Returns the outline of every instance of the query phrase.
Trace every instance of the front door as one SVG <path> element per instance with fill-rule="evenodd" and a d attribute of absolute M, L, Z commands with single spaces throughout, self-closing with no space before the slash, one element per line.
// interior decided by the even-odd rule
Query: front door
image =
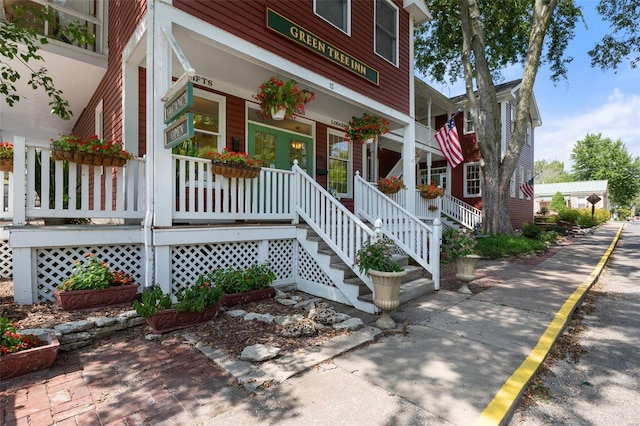
<path fill-rule="evenodd" d="M 308 173 L 312 173 L 312 166 L 313 138 L 293 132 L 266 126 L 262 126 L 254 123 L 249 123 L 248 130 L 247 152 L 249 156 L 258 156 L 262 159 L 264 167 L 268 167 L 287 170 L 290 170 L 295 159 L 300 167 Z"/>

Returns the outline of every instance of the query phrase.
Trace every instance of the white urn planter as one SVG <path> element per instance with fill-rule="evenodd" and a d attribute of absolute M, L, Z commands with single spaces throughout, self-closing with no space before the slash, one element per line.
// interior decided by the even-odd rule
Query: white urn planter
<path fill-rule="evenodd" d="M 467 284 L 475 279 L 475 272 L 480 256 L 476 255 L 468 255 L 463 257 L 456 259 L 456 278 L 463 283 L 458 291 L 458 292 L 466 294 L 472 294 L 472 293 Z"/>
<path fill-rule="evenodd" d="M 375 322 L 378 327 L 386 329 L 395 327 L 396 323 L 390 316 L 391 311 L 395 310 L 400 305 L 399 296 L 400 288 L 404 277 L 407 273 L 406 271 L 396 272 L 385 272 L 369 269 L 368 273 L 371 277 L 374 289 L 374 305 L 382 311 L 381 317 Z"/>

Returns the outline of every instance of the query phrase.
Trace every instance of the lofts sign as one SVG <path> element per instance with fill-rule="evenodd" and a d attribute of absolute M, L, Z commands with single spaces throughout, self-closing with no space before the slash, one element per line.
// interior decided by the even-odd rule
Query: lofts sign
<path fill-rule="evenodd" d="M 272 30 L 307 48 L 377 85 L 379 84 L 379 73 L 375 70 L 342 50 L 326 42 L 315 35 L 267 7 L 267 27 Z"/>

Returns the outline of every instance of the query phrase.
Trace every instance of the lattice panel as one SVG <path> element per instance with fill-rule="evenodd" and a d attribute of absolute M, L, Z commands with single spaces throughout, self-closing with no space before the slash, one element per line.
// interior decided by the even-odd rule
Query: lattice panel
<path fill-rule="evenodd" d="M 123 270 L 133 276 L 137 284 L 144 284 L 144 272 L 142 255 L 143 251 L 141 245 L 120 245 L 118 246 L 98 246 L 45 248 L 36 250 L 38 301 L 54 301 L 53 290 L 71 274 L 76 260 L 82 261 L 88 253 L 94 253 L 100 259 L 107 262 L 111 269 Z"/>
<path fill-rule="evenodd" d="M 293 280 L 293 249 L 294 245 L 293 244 L 294 240 L 275 240 L 273 241 L 269 241 L 269 246 L 268 263 L 278 279 L 289 279 Z"/>
<path fill-rule="evenodd" d="M 317 283 L 323 285 L 334 286 L 332 281 L 324 272 L 309 253 L 298 243 L 299 253 L 298 278 Z"/>
<path fill-rule="evenodd" d="M 12 266 L 13 259 L 12 256 L 12 250 L 9 245 L 7 240 L 0 240 L 0 278 L 11 278 L 13 273 Z"/>
<path fill-rule="evenodd" d="M 258 242 L 254 241 L 213 244 L 185 245 L 172 247 L 172 268 L 171 272 L 172 280 L 172 291 L 174 295 L 179 291 L 192 285 L 200 275 L 216 269 L 232 267 L 245 269 L 256 263 L 258 258 Z"/>

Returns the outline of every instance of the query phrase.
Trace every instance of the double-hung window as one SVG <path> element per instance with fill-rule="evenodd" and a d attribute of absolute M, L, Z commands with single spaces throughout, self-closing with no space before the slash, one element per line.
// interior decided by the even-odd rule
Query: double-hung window
<path fill-rule="evenodd" d="M 339 196 L 350 196 L 351 192 L 351 186 L 352 178 L 350 180 L 352 163 L 351 159 L 352 153 L 352 144 L 345 140 L 343 132 L 333 130 L 329 130 L 328 135 L 328 188 L 335 191 Z"/>
<path fill-rule="evenodd" d="M 350 0 L 314 0 L 314 13 L 319 16 L 339 29 L 347 34 L 350 34 Z"/>
<path fill-rule="evenodd" d="M 464 197 L 481 197 L 481 171 L 479 163 L 464 163 Z"/>
<path fill-rule="evenodd" d="M 375 5 L 375 52 L 393 64 L 397 66 L 398 62 L 398 10 L 395 5 L 386 0 L 376 0 Z"/>

